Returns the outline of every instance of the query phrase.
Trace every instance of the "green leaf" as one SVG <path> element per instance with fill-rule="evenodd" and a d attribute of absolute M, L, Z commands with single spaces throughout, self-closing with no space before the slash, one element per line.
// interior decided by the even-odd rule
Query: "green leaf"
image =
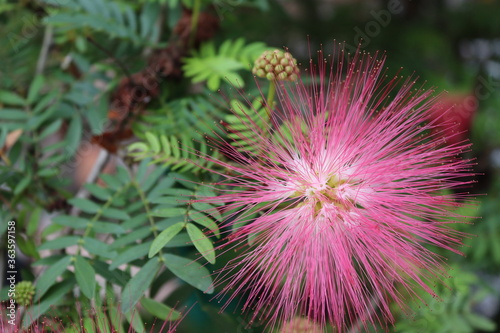
<path fill-rule="evenodd" d="M 47 268 L 40 276 L 36 283 L 36 290 L 35 299 L 39 300 L 51 286 L 57 282 L 57 278 L 65 271 L 71 262 L 71 256 L 66 256 Z"/>
<path fill-rule="evenodd" d="M 208 88 L 214 91 L 218 89 L 222 80 L 226 80 L 233 85 L 240 87 L 244 86 L 244 81 L 237 71 L 244 68 L 250 69 L 248 65 L 254 61 L 266 48 L 264 44 L 260 43 L 254 43 L 244 47 L 245 40 L 241 38 L 235 41 L 227 40 L 220 46 L 218 53 L 212 41 L 202 44 L 198 52 L 194 52 L 191 57 L 184 58 L 184 64 L 183 69 L 186 76 L 191 78 L 193 82 L 207 81 Z"/>
<path fill-rule="evenodd" d="M 53 222 L 57 224 L 73 228 L 74 229 L 86 229 L 90 221 L 86 219 L 74 216 L 66 215 L 61 215 L 52 219 Z"/>
<path fill-rule="evenodd" d="M 126 220 L 130 219 L 130 217 L 127 213 L 122 210 L 120 210 L 113 208 L 107 208 L 102 211 L 102 215 L 109 218 L 122 220 Z"/>
<path fill-rule="evenodd" d="M 178 197 L 168 196 L 164 196 L 160 197 L 152 198 L 150 202 L 154 204 L 165 204 L 175 206 L 183 205 L 185 203 L 180 202 Z"/>
<path fill-rule="evenodd" d="M 128 152 L 134 157 L 135 157 L 141 153 L 139 152 L 145 152 L 149 151 L 149 145 L 143 142 L 134 142 L 127 147 Z"/>
<path fill-rule="evenodd" d="M 212 219 L 206 215 L 200 212 L 194 211 L 190 211 L 189 213 L 189 217 L 195 222 L 207 228 L 213 232 L 216 237 L 220 238 L 220 231 L 218 226 L 216 222 Z"/>
<path fill-rule="evenodd" d="M 184 208 L 162 208 L 164 209 L 159 209 L 152 212 L 152 215 L 158 217 L 173 217 L 180 216 L 186 214 L 186 209 Z"/>
<path fill-rule="evenodd" d="M 154 279 L 161 265 L 159 260 L 157 258 L 153 258 L 148 261 L 138 272 L 137 274 L 132 277 L 125 287 L 122 292 L 122 302 L 121 306 L 124 313 L 128 313 L 135 305 L 139 299 L 143 296 L 146 290 L 147 290 Z"/>
<path fill-rule="evenodd" d="M 140 16 L 140 26 L 141 26 L 140 30 L 142 39 L 148 39 L 154 41 L 159 32 L 158 25 L 152 24 L 150 22 L 156 22 L 160 9 L 157 4 L 159 3 L 150 2 L 146 3 Z"/>
<path fill-rule="evenodd" d="M 181 318 L 181 313 L 166 305 L 149 298 L 143 297 L 140 302 L 143 307 L 151 314 L 155 317 L 164 320 L 176 320 Z"/>
<path fill-rule="evenodd" d="M 140 200 L 130 204 L 125 207 L 124 207 L 127 214 L 129 214 L 129 216 L 133 215 L 135 215 L 135 213 L 139 213 L 143 211 L 145 203 Z M 127 222 L 130 218 L 130 216 L 128 220 L 127 218 Z M 122 209 L 124 208 L 119 208 Z"/>
<path fill-rule="evenodd" d="M 62 123 L 62 119 L 58 119 L 54 121 L 51 124 L 45 128 L 38 137 L 38 140 L 41 140 L 45 138 L 50 135 L 54 134 L 55 132 L 61 128 Z"/>
<path fill-rule="evenodd" d="M 93 214 L 97 213 L 100 209 L 100 206 L 93 202 L 87 199 L 81 198 L 73 198 L 67 201 L 69 202 L 69 203 L 78 208 L 84 212 Z"/>
<path fill-rule="evenodd" d="M 125 233 L 125 229 L 121 226 L 117 224 L 113 223 L 103 222 L 94 222 L 93 224 L 93 228 L 96 232 L 100 233 L 104 233 L 121 234 Z"/>
<path fill-rule="evenodd" d="M 56 110 L 55 107 L 52 107 L 47 109 L 42 113 L 37 114 L 39 115 L 32 115 L 25 124 L 25 129 L 30 130 L 28 131 L 40 130 L 40 126 L 50 118 Z"/>
<path fill-rule="evenodd" d="M 80 289 L 84 295 L 90 299 L 94 298 L 96 280 L 95 282 L 95 272 L 93 268 L 86 259 L 78 255 L 75 258 L 74 267 L 75 271 L 75 275 L 77 282 L 80 287 Z"/>
<path fill-rule="evenodd" d="M 16 241 L 20 251 L 29 257 L 37 259 L 41 258 L 40 257 L 35 245 L 34 238 L 29 238 L 24 235 L 20 234 L 16 239 Z"/>
<path fill-rule="evenodd" d="M 95 261 L 93 264 L 97 274 L 101 276 L 111 283 L 116 284 L 120 286 L 125 286 L 130 279 L 130 275 L 124 271 L 118 270 L 111 270 L 108 264 L 104 262 L 99 261 Z"/>
<path fill-rule="evenodd" d="M 129 220 L 124 222 L 122 225 L 124 229 L 128 230 L 129 229 L 134 229 L 141 225 L 142 225 L 147 222 L 147 214 L 145 213 L 141 214 L 140 214 L 133 217 Z"/>
<path fill-rule="evenodd" d="M 187 174 L 181 174 L 173 172 L 169 174 L 179 183 L 185 187 L 190 189 L 192 190 L 196 189 L 199 185 L 196 178 L 192 177 Z M 192 195 L 192 194 L 193 193 L 189 194 Z"/>
<path fill-rule="evenodd" d="M 184 224 L 185 223 L 181 222 L 173 225 L 164 230 L 155 238 L 150 247 L 148 256 L 150 258 L 157 254 L 164 246 L 184 228 Z"/>
<path fill-rule="evenodd" d="M 169 140 L 166 135 L 161 135 L 160 138 L 161 144 L 162 142 L 163 151 L 166 157 L 167 156 L 171 156 L 172 152 L 171 149 L 171 145 Z"/>
<path fill-rule="evenodd" d="M 208 261 L 213 264 L 215 263 L 215 251 L 212 243 L 203 232 L 199 229 L 192 223 L 188 223 L 186 228 L 191 239 L 196 248 L 204 257 Z"/>
<path fill-rule="evenodd" d="M 106 258 L 111 259 L 115 258 L 117 256 L 117 252 L 115 251 L 111 251 L 111 250 L 108 244 L 96 239 L 88 237 L 84 237 L 83 247 L 90 253 Z"/>
<path fill-rule="evenodd" d="M 166 244 L 165 248 L 171 248 L 182 247 L 191 246 L 191 242 L 189 236 L 186 232 L 181 232 L 173 238 L 170 242 Z"/>
<path fill-rule="evenodd" d="M 131 247 L 127 249 L 121 253 L 115 258 L 110 266 L 110 269 L 113 270 L 121 265 L 142 257 L 147 255 L 152 242 L 147 242 L 145 243 L 139 244 Z"/>
<path fill-rule="evenodd" d="M 82 136 L 83 128 L 81 117 L 76 112 L 71 121 L 67 131 L 65 141 L 66 139 L 67 144 L 65 148 L 65 154 L 68 156 L 73 156 L 77 150 L 80 144 L 81 136 Z"/>
<path fill-rule="evenodd" d="M 121 247 L 129 244 L 138 240 L 142 240 L 149 236 L 152 232 L 151 227 L 147 226 L 145 226 L 128 233 L 125 235 L 115 240 L 109 247 L 111 249 L 117 249 Z"/>
<path fill-rule="evenodd" d="M 164 195 L 169 195 L 179 197 L 179 200 L 186 200 L 191 197 L 193 196 L 193 192 L 190 190 L 179 188 L 165 188 L 162 192 L 161 194 Z"/>
<path fill-rule="evenodd" d="M 167 268 L 174 274 L 189 284 L 198 289 L 206 293 L 211 294 L 213 293 L 214 289 L 211 276 L 207 268 L 206 268 L 195 261 L 171 254 L 164 254 L 163 256 L 164 262 Z"/>
<path fill-rule="evenodd" d="M 269 117 L 267 113 L 267 109 L 263 106 L 262 99 L 258 98 L 253 101 L 251 105 L 244 105 L 240 100 L 233 100 L 230 102 L 232 114 L 225 116 L 225 121 L 229 124 L 228 128 L 230 132 L 227 136 L 231 139 L 230 143 L 239 151 L 255 155 L 260 148 L 261 134 L 250 129 L 254 128 L 256 126 L 260 128 L 266 128 L 268 125 Z M 287 131 L 288 127 L 281 125 L 282 132 L 288 133 Z M 281 144 L 283 140 L 280 135 L 275 135 Z"/>
<path fill-rule="evenodd" d="M 42 258 L 37 260 L 30 265 L 34 266 L 50 266 L 52 265 L 61 259 L 65 257 L 65 255 L 61 254 L 56 254 L 58 255 L 54 255 Z"/>
<path fill-rule="evenodd" d="M 166 169 L 163 167 L 156 167 L 151 173 L 146 175 L 144 179 L 141 180 L 141 187 L 142 191 L 147 192 L 148 192 L 151 187 L 157 183 L 161 176 L 165 173 Z"/>
<path fill-rule="evenodd" d="M 22 106 L 26 104 L 26 101 L 20 96 L 16 94 L 9 91 L 1 90 L 0 91 L 0 102 L 5 103 L 3 104 Z"/>
<path fill-rule="evenodd" d="M 27 100 L 28 104 L 33 104 L 38 96 L 39 93 L 44 83 L 44 79 L 42 75 L 37 75 L 34 79 L 30 86 L 28 91 Z"/>
<path fill-rule="evenodd" d="M 228 81 L 240 87 L 244 85 L 242 78 L 235 71 L 239 70 L 244 68 L 243 64 L 234 59 L 222 56 L 202 56 L 196 55 L 191 58 L 184 58 L 185 65 L 183 67 L 186 76 L 192 78 L 192 82 L 195 83 L 203 81 L 207 81 L 207 87 L 213 91 L 216 91 L 219 87 L 222 79 L 229 78 Z M 199 51 L 206 52 L 202 47 Z M 240 82 L 236 82 L 237 79 Z"/>
<path fill-rule="evenodd" d="M 37 206 L 33 211 L 30 216 L 27 228 L 27 235 L 31 237 L 36 233 L 40 219 L 41 214 L 42 212 L 42 208 Z"/>
<path fill-rule="evenodd" d="M 58 98 L 59 92 L 57 91 L 53 91 L 40 97 L 38 101 L 34 107 L 33 108 L 33 113 L 41 113 L 42 111 L 47 112 L 54 103 Z"/>
<path fill-rule="evenodd" d="M 61 163 L 65 160 L 66 156 L 62 154 L 54 154 L 44 159 L 39 163 L 41 167 L 46 167 L 54 169 L 56 169 L 55 167 L 56 165 Z"/>
<path fill-rule="evenodd" d="M 146 132 L 145 135 L 148 142 L 152 150 L 155 154 L 158 154 L 160 152 L 161 148 L 159 140 L 154 134 L 150 132 Z"/>
<path fill-rule="evenodd" d="M 7 120 L 19 121 L 23 120 L 24 121 L 28 119 L 29 115 L 26 111 L 22 110 L 12 109 L 7 109 L 3 108 L 0 113 L 0 119 Z"/>
<path fill-rule="evenodd" d="M 43 169 L 39 169 L 41 170 L 37 172 L 37 175 L 42 178 L 48 178 L 53 177 L 59 174 L 61 172 L 56 168 L 45 168 Z"/>
<path fill-rule="evenodd" d="M 125 185 L 129 184 L 131 181 L 130 175 L 127 170 L 123 167 L 122 166 L 118 166 L 116 171 L 117 173 L 116 175 L 119 180 Z"/>
<path fill-rule="evenodd" d="M 146 160 L 142 160 L 137 168 L 135 175 L 135 179 L 142 180 L 143 180 L 146 174 L 150 160 L 148 159 L 144 159 Z M 132 143 L 129 147 L 133 145 Z"/>
<path fill-rule="evenodd" d="M 31 174 L 28 174 L 23 177 L 16 186 L 14 190 L 14 194 L 17 195 L 21 194 L 30 184 L 32 180 Z"/>
<path fill-rule="evenodd" d="M 95 184 L 90 183 L 86 183 L 88 184 L 85 184 L 85 188 L 94 196 L 99 199 L 104 201 L 108 200 L 111 195 L 111 193 L 106 189 L 102 187 Z"/>
<path fill-rule="evenodd" d="M 100 177 L 111 189 L 117 190 L 121 188 L 122 186 L 121 182 L 115 176 L 107 174 L 101 174 Z"/>
<path fill-rule="evenodd" d="M 79 236 L 63 236 L 57 238 L 53 240 L 47 241 L 41 244 L 38 248 L 38 250 L 53 250 L 65 248 L 72 246 L 77 244 L 80 238 Z"/>
<path fill-rule="evenodd" d="M 147 198 L 150 202 L 151 201 L 159 197 L 163 196 L 163 191 L 172 187 L 172 186 L 175 182 L 175 179 L 169 173 L 168 176 L 164 177 L 159 181 L 155 187 L 149 191 Z"/>

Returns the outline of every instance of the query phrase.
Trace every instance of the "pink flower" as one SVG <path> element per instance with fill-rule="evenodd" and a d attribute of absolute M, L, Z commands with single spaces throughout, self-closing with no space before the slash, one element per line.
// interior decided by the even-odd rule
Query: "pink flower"
<path fill-rule="evenodd" d="M 345 332 L 355 321 L 364 326 L 394 322 L 389 308 L 392 300 L 405 310 L 405 294 L 416 295 L 415 288 L 422 288 L 433 294 L 427 283 L 446 274 L 443 259 L 422 245 L 429 244 L 456 252 L 463 236 L 446 225 L 461 220 L 450 212 L 450 206 L 458 206 L 445 192 L 468 184 L 460 178 L 469 175 L 470 163 L 456 157 L 469 146 L 462 144 L 444 145 L 434 121 L 426 123 L 436 99 L 431 90 L 417 89 L 413 78 L 403 80 L 398 76 L 384 82 L 384 57 L 356 53 L 350 62 L 345 60 L 341 50 L 338 62 L 329 69 L 320 52 L 320 66 L 311 65 L 310 74 L 314 84 L 276 82 L 278 103 L 269 122 L 264 121 L 264 128 L 258 127 L 253 113 L 241 118 L 253 132 L 241 131 L 240 138 L 248 144 L 258 145 L 256 155 L 228 149 L 228 142 L 221 139 L 213 143 L 240 164 L 215 160 L 218 165 L 228 169 L 229 173 L 219 173 L 223 176 L 221 196 L 203 198 L 204 202 L 225 203 L 225 209 L 236 211 L 224 223 L 239 228 L 227 237 L 228 243 L 220 247 L 227 251 L 235 249 L 239 254 L 219 272 L 216 281 L 224 288 L 218 297 L 228 297 L 227 302 L 245 294 L 243 309 L 252 311 L 251 320 L 262 320 L 271 329 L 302 316 L 314 323 L 315 331 L 322 331 L 329 325 L 336 327 L 337 332 Z"/>

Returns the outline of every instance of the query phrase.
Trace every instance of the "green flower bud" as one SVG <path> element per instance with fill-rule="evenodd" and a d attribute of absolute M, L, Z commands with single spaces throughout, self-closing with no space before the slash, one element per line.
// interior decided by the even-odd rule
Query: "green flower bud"
<path fill-rule="evenodd" d="M 274 80 L 275 78 L 275 74 L 273 73 L 267 73 L 266 76 L 267 79 L 270 80 Z"/>
<path fill-rule="evenodd" d="M 283 80 L 294 81 L 298 79 L 299 69 L 296 61 L 289 52 L 276 49 L 272 51 L 265 51 L 255 62 L 252 71 L 253 74 L 259 77 L 266 78 L 269 80 Z"/>
<path fill-rule="evenodd" d="M 32 304 L 33 297 L 35 293 L 35 288 L 31 281 L 22 281 L 16 284 L 15 293 L 15 299 L 16 303 L 23 306 L 27 306 L 31 304 Z"/>

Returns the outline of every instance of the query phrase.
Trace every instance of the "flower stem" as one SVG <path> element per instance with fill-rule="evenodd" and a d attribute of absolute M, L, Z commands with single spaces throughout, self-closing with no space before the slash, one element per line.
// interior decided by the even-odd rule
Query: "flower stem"
<path fill-rule="evenodd" d="M 192 11 L 191 22 L 191 27 L 189 39 L 189 46 L 191 49 L 194 45 L 195 38 L 197 30 L 201 6 L 201 0 L 194 0 Z"/>
<path fill-rule="evenodd" d="M 274 81 L 270 81 L 270 84 L 267 97 L 267 112 L 270 119 L 271 119 L 271 117 L 274 101 L 276 86 Z"/>

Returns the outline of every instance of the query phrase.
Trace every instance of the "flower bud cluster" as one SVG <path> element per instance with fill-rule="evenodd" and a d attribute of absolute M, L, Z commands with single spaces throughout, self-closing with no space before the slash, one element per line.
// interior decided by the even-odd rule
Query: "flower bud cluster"
<path fill-rule="evenodd" d="M 25 306 L 31 305 L 35 292 L 35 288 L 31 281 L 22 281 L 16 284 L 16 292 L 15 299 L 16 303 L 20 305 Z"/>
<path fill-rule="evenodd" d="M 282 80 L 293 81 L 297 80 L 299 72 L 296 59 L 288 52 L 276 49 L 271 51 L 265 51 L 255 62 L 252 72 L 255 75 L 259 77 L 266 78 L 269 80 Z"/>

